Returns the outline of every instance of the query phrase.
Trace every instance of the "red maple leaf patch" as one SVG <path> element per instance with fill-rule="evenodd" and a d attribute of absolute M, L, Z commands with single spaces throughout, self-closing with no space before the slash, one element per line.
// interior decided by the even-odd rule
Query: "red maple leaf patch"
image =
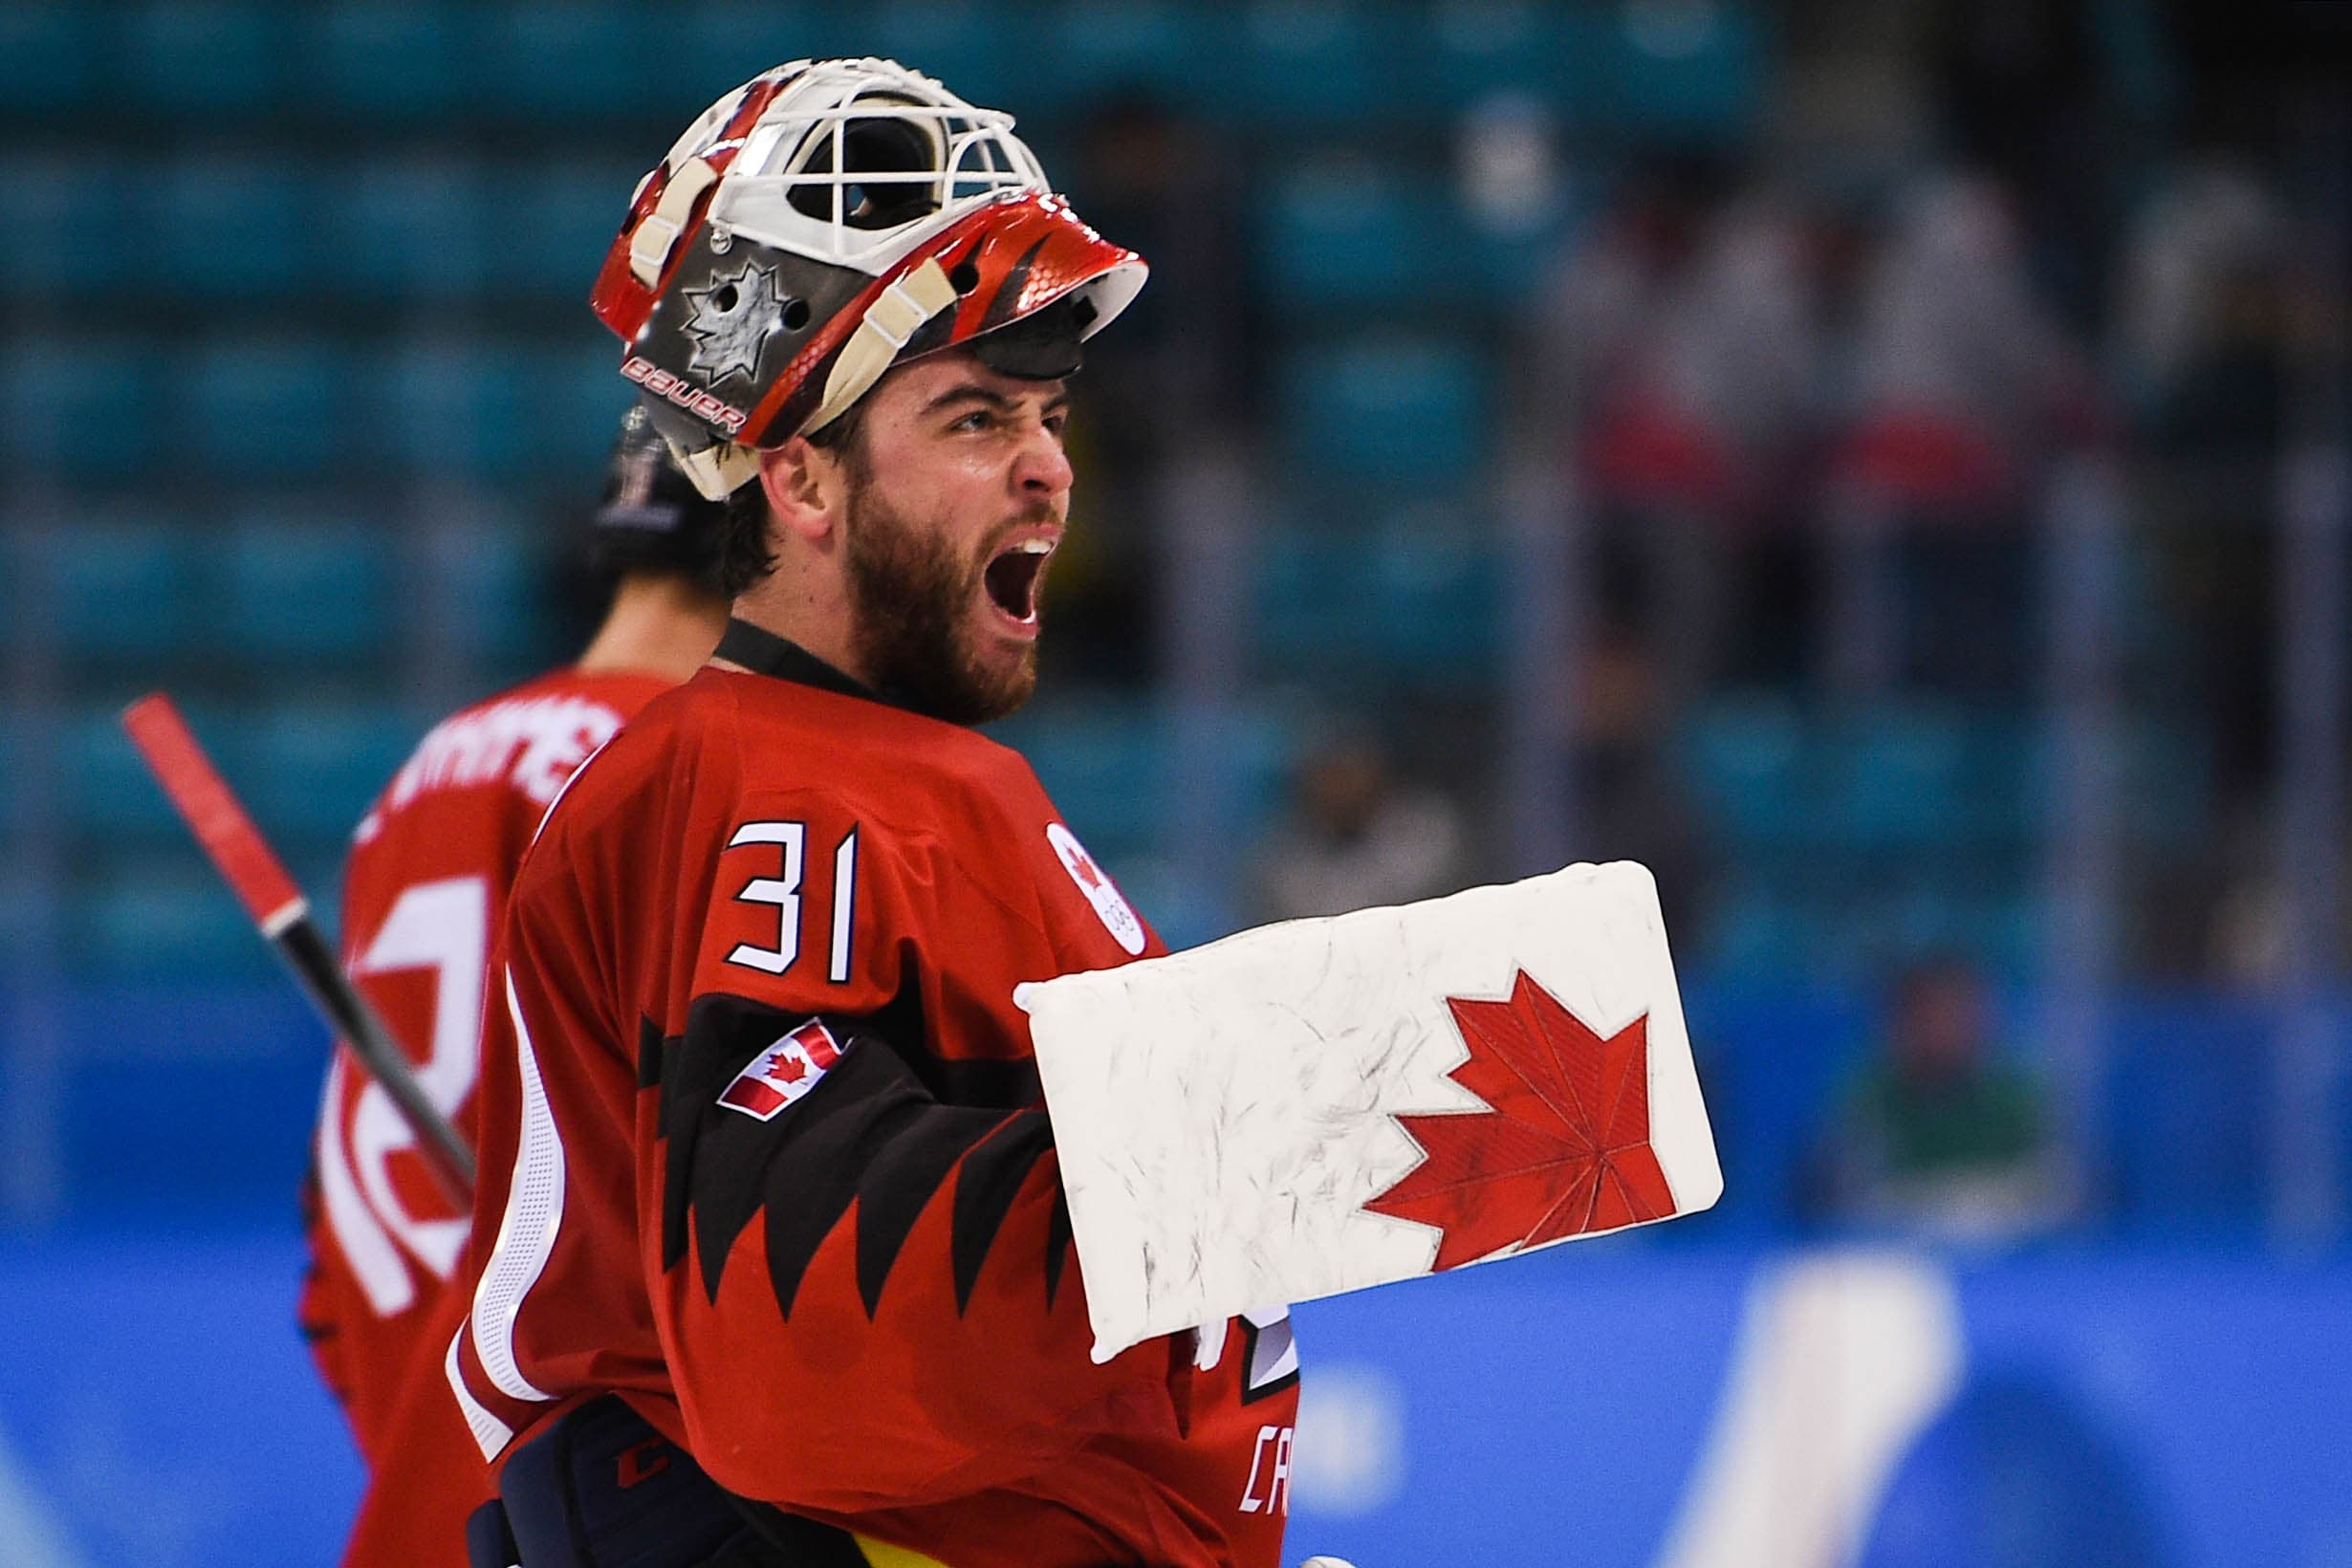
<path fill-rule="evenodd" d="M 1649 1141 L 1646 1013 L 1605 1038 L 1596 1034 L 1521 969 L 1507 1002 L 1448 998 L 1448 1005 L 1470 1056 L 1448 1076 L 1486 1102 L 1487 1111 L 1402 1115 L 1396 1118 L 1425 1152 L 1424 1161 L 1363 1207 L 1370 1211 L 1435 1227 L 1442 1232 L 1433 1270 L 1448 1271 L 1514 1246 L 1523 1247 L 1671 1216 L 1674 1199 Z"/>

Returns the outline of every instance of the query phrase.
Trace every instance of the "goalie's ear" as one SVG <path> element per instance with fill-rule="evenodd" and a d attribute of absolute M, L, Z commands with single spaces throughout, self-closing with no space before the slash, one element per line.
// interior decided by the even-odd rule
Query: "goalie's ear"
<path fill-rule="evenodd" d="M 759 484 L 769 503 L 772 530 L 779 528 L 813 544 L 824 545 L 833 538 L 847 512 L 851 487 L 845 465 L 838 453 L 797 435 L 759 453 Z"/>

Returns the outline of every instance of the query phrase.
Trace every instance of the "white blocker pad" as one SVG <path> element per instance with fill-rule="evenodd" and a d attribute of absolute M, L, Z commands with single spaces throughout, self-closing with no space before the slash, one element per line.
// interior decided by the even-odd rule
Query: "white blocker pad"
<path fill-rule="evenodd" d="M 1100 1361 L 1144 1339 L 1262 1308 L 1383 1284 L 1708 1209 L 1721 1193 L 1721 1175 L 1695 1073 L 1652 877 L 1636 863 L 1616 861 L 1407 905 L 1262 926 L 1184 953 L 1019 987 L 1014 998 L 1029 1013 Z"/>

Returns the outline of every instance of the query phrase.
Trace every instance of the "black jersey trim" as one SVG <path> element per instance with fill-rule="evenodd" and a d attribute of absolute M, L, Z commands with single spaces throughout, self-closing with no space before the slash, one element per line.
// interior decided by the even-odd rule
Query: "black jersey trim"
<path fill-rule="evenodd" d="M 888 703 L 883 695 L 790 640 L 743 620 L 730 618 L 713 655 L 754 673 L 794 682 L 859 699 Z"/>

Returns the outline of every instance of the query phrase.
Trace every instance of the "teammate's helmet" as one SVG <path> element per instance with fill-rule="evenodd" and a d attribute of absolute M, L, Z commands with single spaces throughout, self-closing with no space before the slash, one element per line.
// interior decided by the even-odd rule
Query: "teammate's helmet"
<path fill-rule="evenodd" d="M 763 74 L 708 108 L 641 184 L 591 295 L 596 314 L 629 345 L 621 367 L 701 493 L 717 499 L 755 474 L 754 449 L 821 427 L 847 410 L 895 363 L 968 341 L 1003 374 L 1054 379 L 1077 369 L 1079 344 L 1127 306 L 1146 276 L 1142 257 L 1103 240 L 1053 193 L 1008 115 L 965 103 L 937 81 L 884 59 L 797 61 Z"/>
<path fill-rule="evenodd" d="M 723 501 L 705 498 L 676 465 L 664 440 L 653 427 L 645 409 L 638 404 L 625 413 L 607 466 L 603 494 L 594 514 L 590 567 L 599 576 L 645 573 L 683 577 L 715 596 L 724 592 L 721 557 L 729 509 Z"/>

